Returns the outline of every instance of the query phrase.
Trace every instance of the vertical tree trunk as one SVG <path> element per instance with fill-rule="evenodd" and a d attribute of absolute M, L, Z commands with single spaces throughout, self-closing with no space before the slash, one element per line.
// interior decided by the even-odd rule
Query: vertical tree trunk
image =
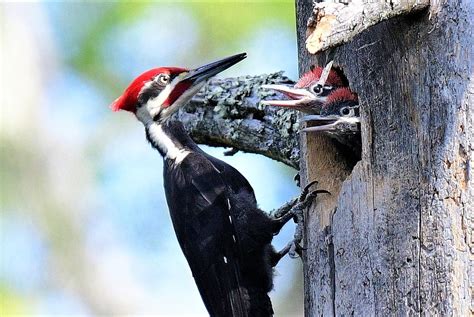
<path fill-rule="evenodd" d="M 306 216 L 304 269 L 305 287 L 305 310 L 307 316 L 372 316 L 439 315 L 468 316 L 473 313 L 474 245 L 474 187 L 472 161 L 474 148 L 473 103 L 474 99 L 473 66 L 474 61 L 473 36 L 474 4 L 470 0 L 450 1 L 432 1 L 429 8 L 418 13 L 395 17 L 372 26 L 345 44 L 314 55 L 308 53 L 305 45 L 307 20 L 312 14 L 313 4 L 307 0 L 298 0 L 297 5 L 298 36 L 300 74 L 312 64 L 323 65 L 330 60 L 342 67 L 353 89 L 359 94 L 362 116 L 362 159 L 355 166 L 347 161 L 342 150 L 324 136 L 301 136 L 301 176 L 304 183 L 314 179 L 320 181 L 319 188 L 331 191 L 332 196 L 320 196 Z"/>

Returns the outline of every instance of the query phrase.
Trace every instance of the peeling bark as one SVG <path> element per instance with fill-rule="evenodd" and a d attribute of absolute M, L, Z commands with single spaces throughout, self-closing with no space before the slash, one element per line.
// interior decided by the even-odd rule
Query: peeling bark
<path fill-rule="evenodd" d="M 318 2 L 314 4 L 312 15 L 308 21 L 307 26 L 307 34 L 306 47 L 309 52 L 314 54 L 335 46 L 348 42 L 354 37 L 366 29 L 382 21 L 401 15 L 409 14 L 426 8 L 430 5 L 430 0 L 391 0 L 387 1 L 359 0 L 348 1 L 335 3 L 333 2 Z"/>
<path fill-rule="evenodd" d="M 295 111 L 261 105 L 259 101 L 267 99 L 284 98 L 281 94 L 271 91 L 260 89 L 262 84 L 294 84 L 280 72 L 267 75 L 220 79 L 214 79 L 192 99 L 188 105 L 177 113 L 173 118 L 182 122 L 194 140 L 198 143 L 214 146 L 230 147 L 247 152 L 260 154 L 281 162 L 298 170 L 299 162 L 299 144 L 298 129 L 299 125 Z"/>

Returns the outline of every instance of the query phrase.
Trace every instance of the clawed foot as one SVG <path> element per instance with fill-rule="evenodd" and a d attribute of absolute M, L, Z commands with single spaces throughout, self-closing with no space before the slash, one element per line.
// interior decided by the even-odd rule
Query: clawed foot
<path fill-rule="evenodd" d="M 288 243 L 283 249 L 279 251 L 274 253 L 272 257 L 272 267 L 276 266 L 281 259 L 282 258 L 288 253 L 291 258 L 297 258 L 302 256 L 302 253 L 303 249 L 300 245 L 298 240 L 297 242 L 296 239 L 294 239 Z"/>
<path fill-rule="evenodd" d="M 293 240 L 282 250 L 286 250 L 291 258 L 296 258 L 301 256 L 304 249 L 300 244 L 302 240 L 303 236 L 304 220 L 304 212 L 312 203 L 317 196 L 317 195 L 322 193 L 331 194 L 325 190 L 315 190 L 310 192 L 310 188 L 314 185 L 317 185 L 318 181 L 312 181 L 304 187 L 300 196 L 297 201 L 288 213 L 292 216 L 297 226 L 296 227 L 294 236 Z"/>
<path fill-rule="evenodd" d="M 304 219 L 304 212 L 311 204 L 318 194 L 324 193 L 331 194 L 325 190 L 315 190 L 310 192 L 310 188 L 318 183 L 317 181 L 312 181 L 304 187 L 299 197 L 292 200 L 270 214 L 275 218 L 272 220 L 273 228 L 273 233 L 274 235 L 278 234 L 282 227 L 291 219 L 297 224 L 293 240 L 288 243 L 283 249 L 278 252 L 275 252 L 272 258 L 272 265 L 275 266 L 284 255 L 288 254 L 292 258 L 301 257 L 304 249 L 300 244 L 303 237 Z"/>

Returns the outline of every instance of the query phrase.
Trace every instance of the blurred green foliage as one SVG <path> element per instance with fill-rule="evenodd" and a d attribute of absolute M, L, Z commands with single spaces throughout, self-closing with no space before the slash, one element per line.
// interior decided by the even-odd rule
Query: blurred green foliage
<path fill-rule="evenodd" d="M 104 43 L 112 30 L 118 26 L 131 23 L 139 19 L 145 10 L 151 6 L 152 2 L 143 1 L 131 2 L 121 2 L 101 3 L 69 3 L 61 4 L 69 7 L 63 11 L 68 12 L 75 12 L 80 19 L 86 19 L 82 25 L 82 29 L 74 28 L 70 35 L 74 41 L 77 49 L 67 62 L 78 70 L 95 79 L 111 83 L 115 79 L 110 77 L 111 74 L 97 72 L 98 69 L 102 69 L 103 60 L 99 49 L 100 43 Z M 87 13 L 91 13 L 95 18 L 90 20 L 91 15 Z M 96 12 L 100 12 L 97 16 Z"/>
<path fill-rule="evenodd" d="M 30 314 L 31 312 L 28 308 L 29 304 L 25 302 L 25 297 L 14 293 L 8 288 L 0 286 L 0 316 L 5 317 L 24 315 Z"/>
<path fill-rule="evenodd" d="M 7 3 L 0 9 L 2 28 L 10 42 L 5 50 L 12 72 L 7 87 L 18 93 L 6 105 L 13 117 L 8 119 L 10 131 L 0 130 L 0 165 L 1 197 L 0 231 L 9 232 L 8 238 L 2 235 L 2 268 L 0 276 L 0 316 L 27 315 L 56 311 L 82 313 L 81 309 L 95 313 L 123 309 L 111 284 L 111 289 L 96 287 L 104 282 L 99 267 L 110 274 L 113 284 L 129 271 L 114 263 L 114 252 L 141 265 L 142 275 L 149 268 L 156 274 L 158 270 L 153 258 L 128 249 L 125 230 L 137 230 L 138 244 L 145 242 L 142 223 L 127 221 L 137 217 L 137 204 L 148 199 L 143 206 L 153 206 L 153 210 L 139 210 L 145 224 L 155 221 L 166 206 L 156 206 L 158 200 L 143 193 L 137 184 L 129 185 L 126 180 L 138 180 L 146 186 L 145 179 L 135 168 L 136 162 L 121 160 L 111 168 L 117 175 L 106 174 L 112 181 L 104 185 L 102 177 L 106 163 L 114 162 L 115 148 L 120 147 L 120 155 L 139 141 L 142 147 L 132 148 L 143 164 L 144 157 L 154 164 L 159 160 L 141 137 L 116 140 L 137 131 L 135 122 L 124 116 L 110 116 L 105 106 L 128 82 L 115 61 L 108 63 L 114 53 L 107 45 L 119 41 L 126 30 L 163 12 L 171 14 L 184 11 L 195 20 L 195 24 L 184 24 L 178 19 L 157 25 L 165 31 L 179 29 L 174 34 L 192 33 L 195 41 L 191 49 L 176 57 L 172 54 L 173 62 L 193 64 L 259 45 L 262 36 L 256 37 L 254 33 L 276 35 L 269 41 L 278 41 L 278 34 L 272 34 L 273 28 L 295 30 L 294 2 L 266 0 L 244 1 L 213 0 L 209 1 L 152 1 Z M 136 282 L 132 291 L 148 293 L 160 287 L 157 276 L 150 274 L 141 285 L 138 268 L 128 283 Z M 283 170 L 289 183 L 270 188 L 278 198 L 287 199 L 293 171 Z M 170 226 L 153 232 L 151 239 L 175 239 Z M 113 204 L 118 195 L 134 199 L 129 210 Z M 297 311 L 297 307 L 290 307 L 286 297 L 274 306 L 279 311 Z M 119 52 L 125 63 L 133 50 L 141 51 L 140 44 L 130 42 L 131 51 Z M 296 284 L 298 289 L 287 299 L 295 305 L 301 293 L 301 284 Z M 279 56 L 292 56 L 291 32 L 285 43 L 287 52 Z M 27 74 L 28 80 L 23 80 L 24 73 L 15 71 L 22 65 L 31 66 Z M 283 276 L 294 284 L 294 273 L 287 268 Z M 161 180 L 149 191 L 160 197 Z M 154 256 L 164 256 L 166 249 L 152 250 Z M 182 268 L 178 277 L 191 281 Z M 197 30 L 183 30 L 183 25 L 195 25 Z M 267 168 L 275 178 L 276 166 Z M 254 62 L 264 64 L 268 61 L 255 58 Z M 183 284 L 183 280 L 173 280 L 173 284 Z M 119 267 L 115 272 L 108 262 Z M 7 252 L 3 245 L 7 243 L 11 243 Z M 154 36 L 152 30 L 143 36 Z M 123 190 L 117 194 L 114 185 Z M 127 171 L 130 178 L 121 178 Z M 162 285 L 167 291 L 171 285 Z M 101 295 L 113 301 L 102 300 Z M 173 255 L 182 258 L 178 251 Z M 97 252 L 96 246 L 105 250 Z M 155 297 L 148 304 L 155 304 Z M 244 42 L 256 39 L 252 44 Z M 112 253 L 109 258 L 105 249 Z M 118 232 L 116 237 L 109 232 Z"/>
<path fill-rule="evenodd" d="M 243 40 L 259 26 L 266 23 L 284 25 L 296 28 L 294 15 L 288 13 L 295 11 L 295 2 L 290 0 L 279 0 L 231 1 L 227 0 L 207 1 L 189 1 L 160 1 L 156 2 L 140 1 L 93 3 L 62 3 L 61 6 L 67 6 L 63 10 L 70 13 L 65 19 L 87 19 L 81 23 L 81 29 L 72 28 L 68 30 L 69 43 L 77 48 L 66 62 L 70 64 L 78 70 L 89 77 L 115 89 L 125 83 L 118 83 L 113 69 L 103 69 L 103 56 L 98 48 L 99 43 L 105 43 L 115 29 L 120 26 L 127 26 L 139 20 L 146 11 L 154 9 L 162 10 L 176 7 L 187 9 L 199 23 L 200 35 L 199 44 L 192 53 L 198 55 L 193 58 L 206 60 L 207 56 L 212 52 L 218 55 L 222 55 L 234 53 L 239 41 Z M 181 28 L 180 22 L 172 25 L 163 25 L 163 28 Z M 64 25 L 71 25 L 66 20 Z M 127 43 L 133 47 L 135 43 Z M 102 68 L 102 73 L 96 70 Z"/>

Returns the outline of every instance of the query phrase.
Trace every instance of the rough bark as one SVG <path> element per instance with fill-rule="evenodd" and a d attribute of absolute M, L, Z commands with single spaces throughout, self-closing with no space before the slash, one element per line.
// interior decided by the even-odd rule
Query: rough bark
<path fill-rule="evenodd" d="M 199 143 L 214 146 L 230 147 L 247 152 L 261 154 L 297 169 L 299 165 L 299 145 L 297 116 L 294 111 L 261 105 L 260 101 L 266 99 L 284 98 L 279 94 L 271 91 L 260 89 L 260 85 L 278 83 L 283 84 L 293 84 L 288 78 L 279 73 L 265 75 L 211 80 L 209 84 L 194 97 L 191 102 L 172 119 L 181 121 L 195 141 Z"/>
<path fill-rule="evenodd" d="M 312 5 L 305 1 L 297 1 L 300 72 L 305 71 L 313 63 L 323 65 L 330 59 L 342 67 L 352 87 L 359 95 L 362 114 L 362 159 L 354 168 L 346 162 L 340 148 L 322 136 L 302 136 L 301 173 L 303 183 L 318 178 L 321 187 L 334 193 L 331 197 L 320 196 L 313 209 L 307 212 L 304 265 L 306 306 L 306 316 L 374 316 L 437 315 L 468 316 L 473 314 L 474 194 L 474 187 L 472 162 L 474 147 L 473 104 L 474 99 L 473 66 L 474 59 L 473 36 L 474 4 L 467 0 L 461 1 L 432 1 L 429 9 L 417 13 L 388 19 L 369 28 L 360 34 L 347 36 L 353 41 L 312 56 L 306 50 L 306 23 L 313 11 Z"/>
<path fill-rule="evenodd" d="M 308 21 L 306 45 L 307 50 L 313 54 L 329 48 L 349 41 L 364 30 L 384 20 L 400 15 L 415 12 L 426 8 L 429 4 L 430 0 L 390 0 L 386 1 L 360 0 L 352 0 L 354 1 L 329 2 L 315 3 L 313 9 L 312 15 Z"/>

